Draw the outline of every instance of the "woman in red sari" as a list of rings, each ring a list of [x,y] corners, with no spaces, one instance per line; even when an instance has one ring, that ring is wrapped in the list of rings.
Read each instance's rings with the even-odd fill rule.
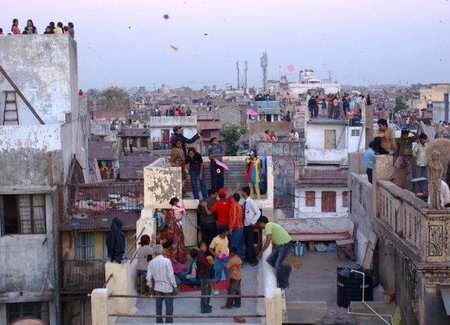
[[[187,268],[184,264],[187,260],[184,241],[184,236],[182,228],[177,225],[176,219],[172,210],[169,210],[166,215],[166,226],[164,230],[160,232],[159,239],[159,243],[163,245],[164,249],[164,255],[171,260],[175,275],[178,274],[187,269]]]

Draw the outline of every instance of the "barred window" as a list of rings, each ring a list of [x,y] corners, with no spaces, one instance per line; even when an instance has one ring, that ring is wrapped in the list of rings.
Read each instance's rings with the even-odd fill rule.
[[[2,235],[7,234],[42,234],[46,233],[46,213],[45,194],[28,194],[26,195],[6,195],[0,196],[0,218]]]

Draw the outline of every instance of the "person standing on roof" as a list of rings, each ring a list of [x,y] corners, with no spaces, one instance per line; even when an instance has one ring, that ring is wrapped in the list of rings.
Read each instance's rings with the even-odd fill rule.
[[[178,141],[181,141],[184,154],[185,158],[187,156],[186,143],[191,144],[198,140],[200,137],[199,133],[195,134],[192,138],[186,138],[183,134],[183,127],[181,126],[175,126],[173,129],[173,133],[170,139],[170,142],[172,146]]]

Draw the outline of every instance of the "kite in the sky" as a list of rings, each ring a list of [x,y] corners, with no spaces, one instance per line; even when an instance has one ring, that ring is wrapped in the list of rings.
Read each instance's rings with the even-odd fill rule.
[[[178,51],[178,47],[177,47],[174,45],[170,45],[171,49],[175,51]]]
[[[297,69],[296,68],[294,64],[291,64],[287,65],[287,71],[289,72],[293,72]]]
[[[169,16],[170,15],[167,14],[163,15],[163,18],[167,20],[168,18],[169,20]]]

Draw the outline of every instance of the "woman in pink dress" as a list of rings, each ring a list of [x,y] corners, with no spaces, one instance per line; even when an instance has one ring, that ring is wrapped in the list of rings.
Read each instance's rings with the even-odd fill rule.
[[[21,32],[19,26],[19,22],[17,18],[16,18],[14,19],[13,20],[11,30],[12,34],[17,35],[17,34],[21,34]]]

